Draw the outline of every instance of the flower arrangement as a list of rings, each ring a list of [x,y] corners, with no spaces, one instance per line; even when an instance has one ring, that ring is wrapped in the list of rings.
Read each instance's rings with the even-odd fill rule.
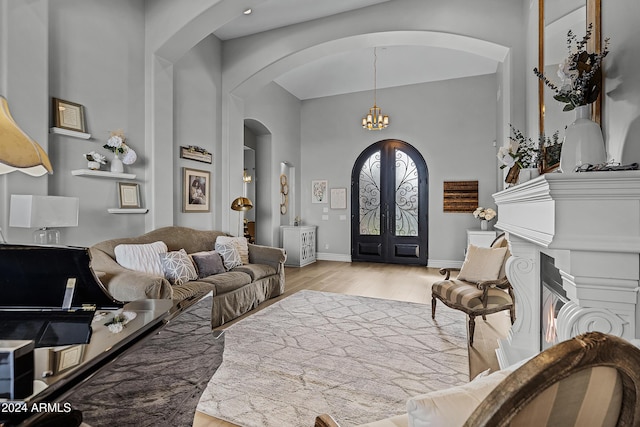
[[[135,151],[126,144],[126,139],[122,130],[118,130],[116,131],[112,131],[109,138],[103,148],[107,149],[117,154],[123,154],[122,163],[129,165],[134,163],[137,159],[137,155]]]
[[[83,155],[87,161],[91,162],[95,162],[101,164],[106,164],[106,158],[104,155],[94,152],[96,151],[91,151],[91,152],[83,154]]]
[[[487,208],[479,207],[473,212],[473,215],[476,219],[489,221],[493,219],[497,216],[497,214],[495,210],[491,208]]]
[[[116,313],[111,321],[105,324],[111,333],[120,333],[124,328],[126,324],[137,317],[137,313],[133,312],[125,311],[121,311],[123,312]]]
[[[499,148],[497,156],[499,160],[502,164],[500,168],[518,166],[518,168],[533,168],[538,166],[540,149],[539,144],[535,142],[530,138],[525,137],[521,132],[510,124],[512,134],[509,138],[510,141],[509,146],[503,146]]]
[[[594,24],[590,23],[582,40],[577,40],[577,36],[570,29],[567,34],[567,43],[569,55],[559,67],[557,75],[561,80],[559,86],[550,81],[537,67],[533,70],[535,75],[543,81],[549,88],[555,92],[554,99],[566,104],[562,111],[570,111],[577,107],[587,105],[595,102],[599,95],[601,89],[602,71],[602,62],[608,53],[609,39],[605,39],[603,48],[600,53],[589,53],[586,49],[586,45],[592,34]]]

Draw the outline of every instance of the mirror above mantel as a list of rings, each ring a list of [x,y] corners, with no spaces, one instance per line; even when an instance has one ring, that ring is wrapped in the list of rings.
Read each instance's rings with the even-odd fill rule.
[[[589,23],[593,25],[591,38],[587,46],[588,50],[594,52],[599,52],[601,48],[601,0],[539,0],[539,45],[538,68],[553,81],[558,81],[557,72],[559,64],[567,57],[567,32],[571,29],[580,40],[585,34]],[[575,120],[575,112],[562,112],[563,104],[553,99],[553,92],[539,79],[538,93],[539,101],[539,133],[549,138],[557,131],[559,135],[559,141],[563,140],[565,128]],[[554,171],[559,165],[552,160],[550,153],[543,153],[542,173]],[[601,97],[592,106],[592,118],[595,122],[600,123],[601,109]]]

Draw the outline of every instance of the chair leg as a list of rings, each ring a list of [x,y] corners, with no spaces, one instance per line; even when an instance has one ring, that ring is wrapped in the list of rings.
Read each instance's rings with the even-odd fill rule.
[[[512,305],[510,309],[510,316],[511,324],[513,325],[515,321],[515,305]]]
[[[432,296],[431,307],[432,305],[432,319],[435,319],[436,302],[436,298]]]
[[[471,315],[469,315],[469,346],[473,348],[473,343],[475,327],[475,316]]]

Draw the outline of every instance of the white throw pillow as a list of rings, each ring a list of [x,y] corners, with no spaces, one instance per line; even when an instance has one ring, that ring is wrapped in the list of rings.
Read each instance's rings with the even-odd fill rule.
[[[465,260],[457,278],[461,280],[477,283],[482,281],[497,280],[507,251],[507,247],[499,248],[489,248],[479,247],[470,244],[468,248]]]
[[[216,245],[217,243],[224,244],[229,243],[233,243],[236,247],[238,251],[242,264],[249,264],[249,259],[247,238],[243,237],[218,236],[216,240]]]
[[[479,377],[466,384],[413,397],[407,401],[408,427],[451,427],[462,426],[489,393],[505,378],[514,370],[508,367],[507,369],[498,371],[486,376]]]
[[[237,245],[232,242],[220,243],[216,241],[215,246],[215,250],[219,253],[222,258],[225,268],[229,270],[242,265],[242,263],[237,247]]]
[[[168,252],[167,245],[161,241],[148,244],[123,244],[117,245],[114,249],[117,263],[126,268],[137,271],[153,275],[164,277],[164,270],[160,260],[159,254]]]

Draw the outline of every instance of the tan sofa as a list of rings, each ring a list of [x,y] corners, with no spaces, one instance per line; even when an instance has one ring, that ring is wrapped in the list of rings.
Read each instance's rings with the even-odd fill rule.
[[[158,229],[137,237],[121,238],[104,241],[91,246],[92,266],[111,295],[121,301],[131,301],[141,299],[170,299],[180,301],[211,291],[213,295],[211,326],[215,328],[251,310],[264,301],[282,294],[285,286],[284,263],[286,256],[283,249],[252,244],[248,244],[249,254],[249,264],[236,267],[229,271],[190,281],[180,285],[173,285],[165,278],[127,269],[116,262],[115,247],[121,244],[144,244],[162,241],[167,245],[169,251],[177,251],[183,248],[188,254],[213,250],[217,236],[228,236],[220,231],[200,230],[185,227],[171,226]]]

